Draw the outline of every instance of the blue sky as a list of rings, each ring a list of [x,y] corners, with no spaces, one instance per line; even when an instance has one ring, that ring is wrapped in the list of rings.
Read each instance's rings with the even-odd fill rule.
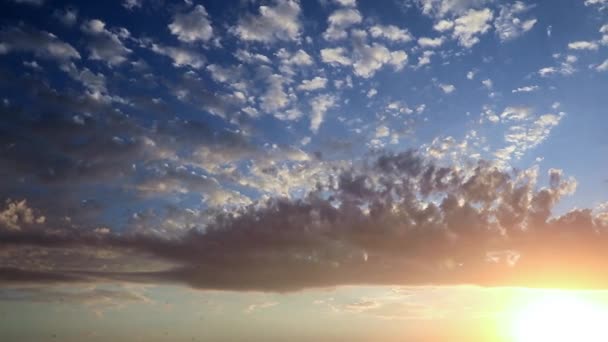
[[[518,1],[478,0],[385,0],[372,2],[351,0],[196,1],[130,0],[99,3],[43,0],[4,0],[0,17],[0,240],[6,251],[0,254],[0,293],[10,307],[41,304],[32,286],[52,297],[58,283],[86,289],[130,286],[159,286],[164,292],[230,290],[247,307],[238,290],[285,291],[359,285],[541,285],[603,287],[607,279],[587,278],[604,254],[589,235],[603,241],[608,223],[606,200],[608,103],[608,2],[604,0]],[[572,251],[588,246],[590,252],[544,260],[543,253],[560,247],[563,229],[576,236]],[[558,269],[581,254],[589,265],[579,283],[571,283]],[[534,278],[531,269],[545,265],[548,274]],[[98,289],[87,295],[74,296],[77,303],[104,292]],[[398,268],[410,275],[396,275]]]

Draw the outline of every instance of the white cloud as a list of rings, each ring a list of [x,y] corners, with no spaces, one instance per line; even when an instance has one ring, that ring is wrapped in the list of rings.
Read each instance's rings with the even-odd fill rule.
[[[65,62],[71,59],[81,59],[79,52],[73,46],[68,43],[61,41],[58,37],[51,33],[27,28],[14,27],[0,30],[0,54],[4,54],[13,51],[19,51],[32,53],[41,58],[52,59],[61,62]]]
[[[369,98],[371,98],[377,95],[378,91],[374,88],[373,88],[369,90],[366,95]]]
[[[595,67],[596,70],[599,71],[603,72],[604,71],[608,71],[608,59],[607,59],[602,62],[602,63]]]
[[[174,15],[172,23],[168,25],[169,31],[181,41],[190,43],[197,41],[201,41],[208,42],[213,36],[213,30],[209,16],[205,8],[201,5],[197,5],[188,13],[178,13]]]
[[[298,90],[311,91],[325,88],[327,83],[327,78],[317,76],[310,80],[303,80],[301,84],[297,87]]]
[[[483,86],[486,87],[486,88],[491,90],[493,87],[493,83],[491,79],[486,79],[482,81]]]
[[[479,7],[492,0],[417,0],[416,2],[421,8],[424,14],[432,16],[437,18],[441,18],[447,15],[458,15],[463,13],[470,9]]]
[[[237,25],[232,30],[240,39],[249,41],[272,42],[279,40],[299,40],[301,24],[299,20],[300,8],[299,2],[294,0],[276,0],[273,6],[259,6],[259,15],[248,15],[240,19]]]
[[[269,64],[271,63],[270,59],[266,56],[258,53],[252,53],[248,51],[240,49],[233,54],[240,61],[244,63],[251,64]]]
[[[442,32],[450,30],[454,27],[454,22],[452,21],[443,19],[436,23],[433,27],[433,29],[437,31]]]
[[[371,36],[375,38],[382,37],[387,39],[391,41],[400,42],[410,42],[413,38],[407,29],[401,29],[396,26],[392,25],[385,26],[383,25],[373,25],[369,30]]]
[[[511,4],[507,4],[500,6],[500,12],[494,23],[497,33],[501,41],[507,41],[518,37],[531,29],[537,21],[536,17],[524,20],[517,16],[520,15],[530,10],[534,6],[530,5],[527,5],[521,1],[517,1]]]
[[[456,19],[453,33],[453,37],[458,40],[459,44],[464,47],[470,48],[471,47],[479,42],[478,36],[487,32],[491,27],[489,23],[493,19],[493,14],[490,9],[484,8],[486,9],[476,10],[471,9],[461,16]]]
[[[104,22],[98,19],[93,19],[86,22],[82,26],[82,30],[89,35],[90,39],[88,43],[89,54],[89,58],[93,60],[105,61],[108,65],[113,66],[121,64],[127,60],[129,54],[133,51],[124,46],[124,45],[120,38],[119,34],[123,36],[128,36],[129,34],[126,29],[120,29],[118,33],[112,32],[106,29]]]
[[[450,84],[438,84],[439,88],[446,94],[449,94],[455,91],[456,89],[456,87],[454,85]]]
[[[276,52],[276,56],[280,58],[282,63],[288,65],[295,65],[299,66],[312,65],[313,61],[312,57],[307,53],[304,50],[300,49],[293,54],[289,53],[286,49],[283,48]]]
[[[576,41],[568,44],[568,48],[574,50],[598,50],[599,46],[596,42],[588,41]]]
[[[356,0],[333,0],[337,3],[342,6],[347,7],[355,7],[356,5]]]
[[[475,76],[475,72],[473,71],[468,71],[466,75],[467,79],[472,80]]]
[[[587,6],[597,5],[601,9],[608,9],[608,0],[585,0],[584,4]]]
[[[343,65],[351,65],[352,61],[349,57],[345,56],[346,50],[341,47],[336,48],[326,48],[321,50],[321,57],[323,62],[334,65],[338,64]]]
[[[394,51],[392,52],[383,45],[376,43],[368,45],[363,42],[359,44],[355,44],[355,52],[356,58],[353,64],[354,72],[356,75],[364,78],[368,78],[374,75],[376,71],[380,69],[385,64],[390,64],[394,66],[395,70],[401,70],[407,61],[408,57],[404,51]]]
[[[518,88],[512,90],[512,93],[528,92],[532,92],[535,91],[539,89],[539,86],[535,85],[531,85],[531,86],[518,87]]]
[[[557,126],[564,115],[564,113],[557,114],[545,114],[539,117],[535,120],[531,120],[521,119],[525,121],[510,127],[505,135],[505,141],[510,144],[504,149],[494,154],[500,159],[509,160],[512,156],[517,159],[521,158],[525,152],[537,146],[545,140],[549,135],[553,127]]]
[[[152,44],[152,51],[153,51],[161,55],[167,56],[173,60],[173,66],[180,67],[189,66],[196,69],[201,68],[204,64],[204,58],[196,52],[182,48],[177,47],[161,46],[163,45]]]
[[[349,8],[339,9],[335,11],[329,16],[328,21],[329,26],[328,26],[327,30],[323,33],[323,37],[327,40],[337,40],[345,38],[347,35],[346,29],[353,25],[360,23],[362,21],[362,17],[359,11],[355,9]]]
[[[426,48],[433,48],[440,47],[443,43],[444,41],[442,37],[432,38],[424,37],[422,37],[418,39],[418,43],[421,47]]]
[[[263,96],[261,96],[261,107],[264,111],[268,113],[272,113],[277,111],[287,106],[290,102],[288,94],[284,91],[283,84],[285,80],[282,76],[277,74],[273,74],[268,77],[267,81],[269,86]]]
[[[324,120],[325,113],[331,108],[334,107],[337,100],[335,96],[325,94],[323,95],[319,95],[314,98],[310,101],[310,105],[312,109],[311,113],[310,128],[312,132],[316,133],[320,127]]]
[[[418,63],[416,67],[418,68],[431,63],[431,57],[436,53],[433,51],[424,51],[420,57],[419,55]]]
[[[378,126],[376,129],[375,137],[378,138],[388,137],[390,134],[390,130],[387,126],[383,125],[382,126]]]
[[[500,114],[500,118],[504,121],[520,121],[528,119],[532,114],[532,109],[529,107],[506,107],[502,113]]]

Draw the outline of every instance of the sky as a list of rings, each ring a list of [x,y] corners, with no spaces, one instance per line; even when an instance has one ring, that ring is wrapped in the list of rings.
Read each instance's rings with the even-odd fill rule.
[[[1,0],[0,23],[0,339],[12,341],[183,341],[202,340],[401,341],[406,336],[422,341],[444,341],[449,335],[483,340],[512,304],[547,288],[591,291],[595,301],[608,301],[608,275],[598,271],[608,267],[608,139],[605,133],[608,121],[608,0],[501,1],[497,0],[273,0],[195,1],[137,0],[109,1]]]

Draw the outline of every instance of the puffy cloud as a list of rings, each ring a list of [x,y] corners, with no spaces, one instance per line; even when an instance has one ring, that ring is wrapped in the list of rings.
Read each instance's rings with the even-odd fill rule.
[[[324,120],[325,114],[329,109],[335,106],[337,99],[336,97],[331,95],[323,94],[324,95],[319,95],[310,100],[310,104],[312,111],[311,110],[310,128],[312,132],[316,133],[320,127]]]
[[[41,58],[53,59],[59,62],[65,62],[74,59],[80,59],[80,54],[73,46],[68,43],[61,41],[58,37],[51,33],[44,31],[39,31],[34,29],[18,27],[13,27],[0,30],[0,55],[12,51],[18,51],[32,53]]]
[[[317,76],[312,79],[308,80],[303,80],[301,84],[297,87],[297,89],[307,91],[311,91],[325,88],[327,83],[327,78]]]
[[[301,11],[299,2],[295,0],[276,0],[273,6],[259,6],[259,15],[247,15],[239,20],[238,25],[231,30],[241,39],[249,41],[272,42],[279,40],[297,40],[300,35],[300,25],[299,16]]]
[[[595,67],[596,70],[599,71],[603,72],[604,71],[608,71],[608,59],[606,59],[600,64]]]
[[[269,64],[271,63],[270,59],[266,56],[262,54],[256,53],[252,53],[248,51],[240,49],[239,48],[234,54],[236,58],[240,61],[244,63],[251,64]]]
[[[356,4],[356,0],[333,0],[337,3],[342,6],[349,7],[355,7],[357,3]]]
[[[334,11],[328,18],[328,27],[324,33],[323,32],[323,37],[327,40],[337,40],[341,39],[346,38],[347,34],[346,29],[362,21],[362,17],[359,11],[355,9],[349,8],[344,8]]]
[[[454,22],[449,20],[442,19],[433,26],[433,29],[437,31],[442,32],[450,30],[454,27]]]
[[[456,87],[454,85],[450,84],[438,84],[439,88],[446,94],[449,94],[455,91],[456,89]]]
[[[285,80],[282,76],[277,74],[274,74],[269,76],[267,80],[268,84],[268,88],[264,94],[261,98],[261,108],[268,113],[272,113],[277,111],[287,106],[290,102],[289,95],[285,91],[283,85]]]
[[[604,288],[608,283],[608,278],[596,269],[606,264],[607,226],[601,215],[588,209],[577,209],[554,217],[551,212],[557,203],[576,189],[576,181],[565,178],[560,170],[549,169],[547,186],[539,186],[539,169],[503,171],[484,161],[465,169],[447,165],[436,165],[413,151],[396,154],[385,154],[358,166],[343,168],[333,181],[297,200],[275,199],[231,213],[219,213],[201,230],[189,230],[171,239],[142,233],[104,234],[63,228],[50,234],[41,229],[33,233],[3,230],[0,245],[18,247],[0,255],[0,280],[3,284],[120,281],[151,283],[172,282],[205,289],[289,291],[312,287],[366,284],[419,285],[476,284],[486,286],[510,286]],[[363,300],[347,306],[349,310],[360,311],[378,307],[371,300]],[[29,253],[32,249],[50,251],[44,255]]]
[[[482,81],[482,85],[486,88],[490,90],[493,88],[493,83],[491,79],[486,79]]]
[[[591,6],[595,5],[600,7],[599,8],[603,10],[608,8],[608,0],[585,0],[584,4],[587,6]]]
[[[462,14],[468,10],[473,8],[477,8],[491,1],[485,0],[416,0],[416,3],[421,7],[423,14],[429,15],[437,18],[441,18],[448,15],[458,15]]]
[[[433,48],[440,47],[443,43],[444,41],[442,37],[432,38],[426,37],[422,37],[418,39],[418,44],[423,48]]]
[[[9,201],[11,200],[5,202],[7,206],[4,210],[0,211],[0,231],[2,228],[14,231],[20,231],[24,225],[42,224],[46,221],[44,216],[35,217],[33,209],[28,206],[26,200],[16,201]]]
[[[82,30],[89,35],[88,49],[90,53],[89,58],[95,60],[104,61],[113,66],[118,65],[126,61],[132,50],[125,47],[118,34],[129,36],[129,32],[122,28],[118,33],[111,32],[105,28],[105,24],[102,20],[94,19],[83,24]]]
[[[346,50],[341,47],[336,48],[326,48],[321,50],[321,57],[323,62],[330,64],[337,65],[335,64],[342,65],[349,65],[353,63],[349,57],[345,56]]]
[[[388,26],[380,25],[375,25],[369,28],[370,35],[375,38],[382,37],[391,41],[400,42],[408,42],[414,39],[407,29],[401,29],[396,26],[392,25],[386,25]]]
[[[527,5],[521,1],[517,1],[513,3],[500,6],[500,12],[494,23],[497,33],[501,41],[507,41],[518,37],[533,28],[537,20],[534,18],[523,20],[517,16],[527,12],[534,7],[531,5]]]
[[[191,50],[179,47],[174,47],[157,44],[152,44],[151,50],[158,54],[166,56],[172,59],[174,66],[179,67],[189,66],[196,69],[200,68],[204,65],[205,61],[203,56]]]
[[[188,13],[177,13],[174,15],[172,23],[168,25],[170,32],[183,42],[208,41],[213,37],[213,30],[209,16],[205,8],[201,5],[197,5]]]
[[[453,33],[453,37],[458,40],[459,44],[464,47],[469,48],[478,43],[480,41],[478,36],[487,32],[491,27],[490,22],[494,16],[490,9],[484,8],[486,9],[476,10],[472,9],[468,11],[463,15],[455,19],[455,23]]]
[[[568,44],[568,48],[574,50],[597,50],[599,47],[597,43],[592,41],[576,41]]]
[[[424,51],[420,57],[419,57],[417,66],[415,67],[421,67],[425,65],[427,65],[431,63],[431,57],[436,53],[433,51]]]

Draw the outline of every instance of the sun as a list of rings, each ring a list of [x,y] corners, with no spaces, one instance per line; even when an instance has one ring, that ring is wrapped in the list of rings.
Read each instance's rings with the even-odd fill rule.
[[[577,341],[593,342],[608,341],[608,330],[605,325],[608,320],[608,310],[577,294],[565,291],[552,291],[535,298],[514,311],[511,330],[513,342],[529,342],[550,341],[554,342]]]

